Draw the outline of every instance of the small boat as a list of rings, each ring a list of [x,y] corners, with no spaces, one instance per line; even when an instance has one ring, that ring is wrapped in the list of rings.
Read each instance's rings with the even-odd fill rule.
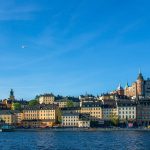
[[[12,126],[8,125],[5,125],[1,127],[0,131],[3,132],[10,132],[14,131],[14,128]]]

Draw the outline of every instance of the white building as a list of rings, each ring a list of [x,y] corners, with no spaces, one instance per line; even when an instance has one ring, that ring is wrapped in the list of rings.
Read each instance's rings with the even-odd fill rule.
[[[62,126],[65,127],[78,127],[79,115],[80,114],[73,114],[69,113],[71,114],[62,114]]]
[[[119,121],[121,122],[132,121],[132,122],[136,121],[136,103],[130,100],[121,100],[117,102],[118,110]]]

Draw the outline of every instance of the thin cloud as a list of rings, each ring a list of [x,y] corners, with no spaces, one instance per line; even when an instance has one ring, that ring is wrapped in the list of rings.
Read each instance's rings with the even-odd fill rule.
[[[40,11],[40,8],[34,4],[35,5],[31,4],[18,5],[14,2],[15,3],[10,2],[4,3],[6,2],[2,2],[0,8],[0,21],[18,20],[28,20],[33,18],[34,12]]]

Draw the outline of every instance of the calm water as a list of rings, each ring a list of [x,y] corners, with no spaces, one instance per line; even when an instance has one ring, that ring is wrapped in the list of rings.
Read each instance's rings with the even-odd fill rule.
[[[53,132],[47,131],[49,132],[42,131],[44,132],[14,132],[8,133],[4,132],[0,133],[0,150],[121,150],[150,150],[150,132],[125,131],[121,131],[103,132],[104,131],[98,132]]]

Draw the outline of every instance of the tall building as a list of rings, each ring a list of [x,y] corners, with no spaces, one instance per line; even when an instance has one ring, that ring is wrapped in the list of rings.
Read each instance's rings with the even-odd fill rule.
[[[11,89],[9,99],[10,100],[14,101],[15,99],[14,93],[13,89]]]
[[[133,85],[129,86],[128,84],[126,85],[124,90],[124,94],[129,97],[133,97],[137,98],[142,97],[150,97],[150,81],[149,77],[146,81],[144,78],[141,72],[139,72],[138,76],[136,81],[131,84]]]

